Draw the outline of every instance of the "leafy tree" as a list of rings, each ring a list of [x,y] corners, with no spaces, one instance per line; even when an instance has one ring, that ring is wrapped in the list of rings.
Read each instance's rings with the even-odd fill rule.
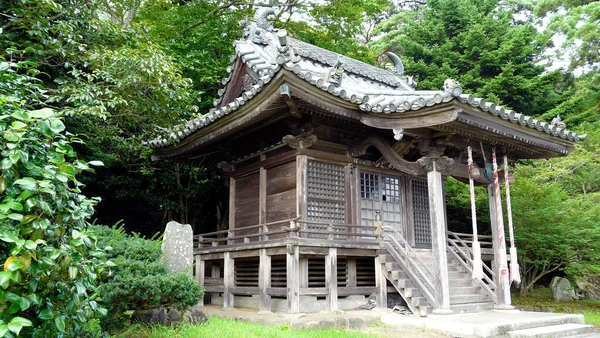
[[[562,46],[557,52],[566,51],[571,59],[571,69],[578,66],[591,65],[600,62],[600,40],[597,35],[600,30],[600,2],[592,0],[575,1],[571,0],[539,0],[536,4],[534,12],[538,17],[550,16],[550,23],[547,28],[549,34],[563,34],[566,38]]]
[[[15,336],[21,333],[42,337],[82,335],[99,329],[92,319],[107,312],[97,303],[93,292],[94,282],[103,265],[111,265],[106,260],[104,252],[96,247],[93,236],[87,233],[87,221],[92,215],[99,199],[90,199],[81,194],[82,183],[77,180],[77,175],[85,171],[92,171],[89,165],[101,165],[100,162],[86,162],[78,159],[72,144],[82,141],[76,136],[65,132],[65,127],[60,114],[49,108],[42,108],[46,99],[43,88],[36,79],[26,74],[36,74],[35,64],[30,62],[8,62],[0,58],[0,103],[2,107],[0,118],[1,154],[0,175],[0,262],[3,268],[0,274],[0,336]]]
[[[535,63],[550,41],[548,36],[538,34],[531,23],[516,22],[513,16],[515,9],[509,6],[498,7],[498,1],[450,0],[429,0],[426,6],[418,6],[413,10],[400,12],[379,25],[375,31],[382,34],[382,38],[372,42],[372,47],[378,51],[393,51],[402,57],[407,74],[415,77],[421,89],[440,89],[447,78],[458,80],[466,91],[473,94],[507,106],[517,111],[533,115],[538,115],[554,107],[560,97],[554,90],[555,83],[561,78],[559,72],[544,73],[544,67]]]

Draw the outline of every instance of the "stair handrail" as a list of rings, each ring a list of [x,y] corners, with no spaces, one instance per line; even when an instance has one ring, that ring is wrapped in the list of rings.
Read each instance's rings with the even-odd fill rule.
[[[471,248],[455,233],[447,231],[448,252],[456,259],[467,272],[468,274],[472,274],[473,258],[473,252]],[[487,265],[483,264],[483,269],[487,271],[492,278],[491,280],[487,273],[484,273],[482,279],[477,281],[479,284],[489,297],[497,304],[497,296],[494,291],[496,289],[496,285],[493,280],[495,274]],[[460,247],[457,243],[461,243]]]
[[[383,232],[384,244],[389,253],[409,277],[413,283],[418,286],[419,290],[431,305],[436,306],[434,294],[433,274],[424,262],[419,258],[414,250],[410,245],[394,227],[383,225]]]

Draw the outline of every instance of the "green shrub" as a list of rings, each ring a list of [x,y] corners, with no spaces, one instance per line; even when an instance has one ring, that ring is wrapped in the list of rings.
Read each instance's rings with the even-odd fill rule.
[[[160,241],[141,238],[138,234],[127,235],[122,228],[111,228],[104,226],[92,226],[91,230],[98,237],[98,246],[110,248],[108,255],[116,265],[112,270],[104,271],[99,278],[102,282],[98,290],[104,304],[108,310],[108,315],[101,321],[104,327],[113,329],[121,327],[127,323],[130,311],[155,308],[162,306],[173,306],[181,310],[198,303],[203,295],[203,291],[200,285],[189,275],[182,273],[170,274],[164,264],[159,261],[162,256]]]
[[[82,141],[75,136],[66,132],[61,116],[50,108],[35,109],[42,106],[45,99],[43,90],[34,78],[23,74],[35,74],[35,64],[24,62],[18,63],[6,62],[0,57],[0,143],[1,158],[0,173],[0,337],[11,337],[19,335],[51,337],[99,335],[98,328],[87,324],[106,311],[97,304],[92,290],[101,267],[108,264],[103,251],[96,249],[94,237],[87,232],[87,220],[93,213],[97,199],[88,199],[80,193],[82,185],[75,177],[83,171],[92,171],[88,164],[100,165],[79,160],[71,144]]]

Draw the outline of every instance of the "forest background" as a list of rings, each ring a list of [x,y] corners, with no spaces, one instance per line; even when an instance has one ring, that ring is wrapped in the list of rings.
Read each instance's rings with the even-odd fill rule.
[[[232,42],[241,37],[240,21],[250,19],[259,4],[275,8],[274,24],[299,39],[383,68],[390,62],[383,54],[389,50],[401,56],[407,73],[414,77],[419,89],[441,89],[445,78],[458,79],[465,91],[526,114],[548,121],[559,115],[570,129],[589,136],[577,144],[570,157],[518,163],[512,188],[514,223],[523,279],[520,292],[526,293],[539,280],[558,272],[585,286],[590,296],[600,297],[600,98],[600,3],[595,1],[547,0],[431,0],[427,1],[377,0],[287,0],[264,2],[244,0],[7,0],[0,2],[0,103],[3,111],[16,104],[35,111],[50,109],[65,120],[65,131],[83,141],[73,146],[83,160],[104,162],[95,174],[80,175],[84,195],[100,197],[95,216],[97,224],[114,224],[123,219],[126,229],[150,236],[161,230],[170,219],[192,224],[197,234],[226,226],[228,191],[222,174],[179,163],[150,161],[151,150],[142,144],[170,127],[208,112],[234,52]],[[468,188],[455,180],[447,180],[449,229],[469,233],[470,218]],[[479,233],[489,233],[487,198],[485,191],[478,189]],[[22,94],[16,100],[12,95],[16,90]],[[8,151],[6,142],[1,150]]]

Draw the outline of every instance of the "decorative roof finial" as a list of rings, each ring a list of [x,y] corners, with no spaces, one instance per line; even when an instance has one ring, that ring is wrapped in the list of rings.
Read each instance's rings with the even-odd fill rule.
[[[444,83],[444,92],[449,93],[453,96],[456,97],[460,96],[462,93],[462,88],[459,82],[455,80],[451,79],[447,79]]]
[[[394,68],[395,69],[391,70],[399,75],[403,75],[404,73],[404,67],[403,65],[400,57],[394,53],[390,52],[385,53],[392,62],[394,64]]]
[[[261,28],[268,31],[273,31],[274,29],[271,25],[267,19],[269,15],[274,15],[275,11],[270,7],[261,7],[256,10],[254,17],[254,20],[259,28]]]
[[[566,125],[562,120],[560,116],[561,115],[557,115],[551,122],[552,127],[553,126],[557,126],[557,127],[562,129],[566,128]]]

